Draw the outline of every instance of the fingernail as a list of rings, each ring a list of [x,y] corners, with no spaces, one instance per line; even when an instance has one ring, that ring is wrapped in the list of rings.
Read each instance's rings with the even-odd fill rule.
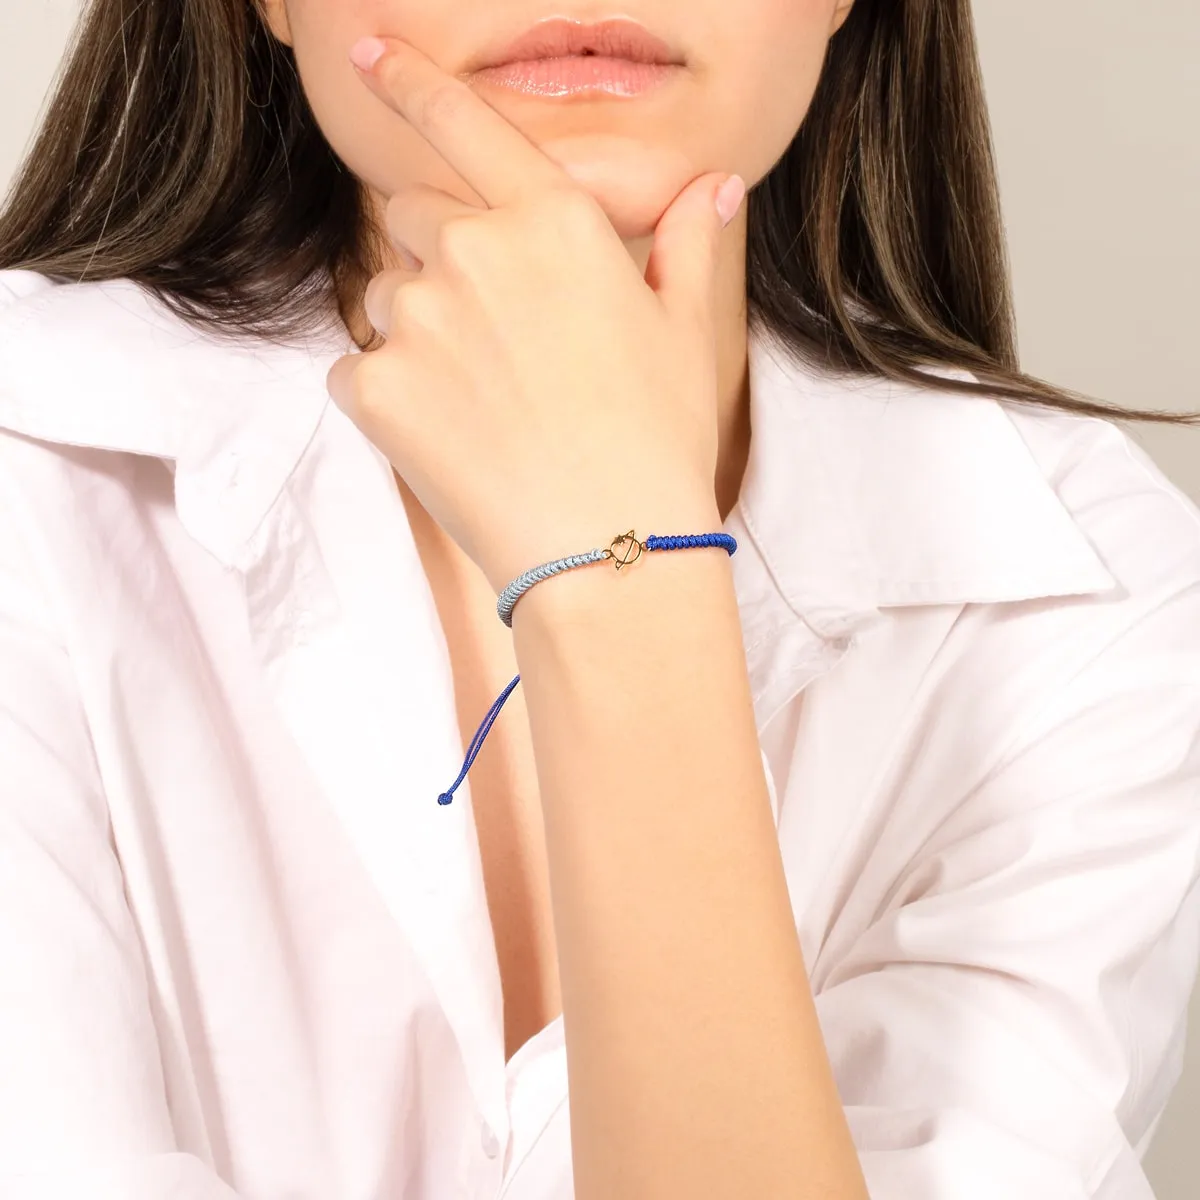
[[[721,185],[716,194],[716,207],[722,221],[722,227],[727,226],[738,212],[746,192],[746,184],[739,175],[732,175]]]
[[[386,45],[382,40],[376,37],[367,37],[358,41],[351,49],[349,53],[350,59],[355,66],[364,71],[370,71],[386,50]]]

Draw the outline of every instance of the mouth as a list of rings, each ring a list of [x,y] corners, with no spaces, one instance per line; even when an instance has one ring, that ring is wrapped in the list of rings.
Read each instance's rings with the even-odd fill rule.
[[[467,68],[469,73],[503,66],[516,62],[575,57],[595,57],[647,64],[682,65],[684,60],[672,47],[634,20],[616,19],[590,24],[557,17],[540,21],[513,41],[485,52]]]
[[[469,82],[543,98],[589,95],[637,96],[650,91],[680,72],[684,60],[673,48],[634,20],[618,19],[590,24],[552,17],[536,24],[513,42],[485,52],[463,72]]]

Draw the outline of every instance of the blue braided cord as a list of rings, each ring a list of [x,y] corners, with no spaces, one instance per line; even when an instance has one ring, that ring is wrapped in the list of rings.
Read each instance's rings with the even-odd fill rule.
[[[645,540],[647,550],[673,549],[706,546],[716,546],[726,549],[731,557],[736,550],[737,544],[735,537],[722,532],[696,535],[664,536],[648,535]]]
[[[439,794],[437,802],[441,805],[449,805],[452,801],[453,793],[464,779],[476,757],[488,732],[499,714],[501,708],[520,680],[519,673],[507,686],[489,711],[480,727],[476,732],[468,749],[466,759],[458,777],[446,792]]]
[[[525,572],[504,589],[497,602],[497,611],[506,626],[511,627],[513,610],[518,599],[538,582],[566,570],[605,559],[609,552],[604,549],[594,549],[583,554],[574,555],[544,563]],[[453,793],[465,778],[505,701],[520,681],[519,673],[507,686],[490,709],[473,738],[458,777],[448,790],[438,795],[438,805],[451,805]],[[698,535],[664,536],[649,535],[645,540],[646,551],[711,546],[724,548],[731,557],[737,548],[736,539],[730,535],[719,532]]]

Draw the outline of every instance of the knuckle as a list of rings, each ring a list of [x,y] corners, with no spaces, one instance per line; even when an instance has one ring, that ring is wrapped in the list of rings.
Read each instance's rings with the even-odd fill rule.
[[[445,221],[437,231],[435,241],[439,260],[452,266],[460,266],[471,260],[475,255],[477,244],[477,231],[474,227],[476,223],[472,219],[459,217]]]
[[[407,329],[418,328],[428,331],[436,328],[439,323],[440,307],[435,290],[427,285],[422,279],[400,286],[392,297],[390,308],[391,331],[394,337]]]
[[[536,215],[539,220],[547,220],[563,236],[568,238],[587,237],[593,235],[600,227],[602,211],[591,196],[578,189],[562,188],[549,193],[543,201],[547,210]]]
[[[363,294],[363,305],[370,317],[379,312],[381,307],[380,302],[383,295],[383,286],[379,276],[373,276],[368,283]]]
[[[378,416],[383,407],[385,395],[389,392],[389,381],[391,374],[391,364],[378,351],[361,357],[349,381],[349,401],[358,418],[368,423]]]

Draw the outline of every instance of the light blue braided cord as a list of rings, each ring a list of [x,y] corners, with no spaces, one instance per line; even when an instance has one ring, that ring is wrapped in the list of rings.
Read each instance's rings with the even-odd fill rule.
[[[606,559],[608,554],[606,549],[597,548],[584,553],[568,556],[539,565],[523,573],[504,588],[497,601],[497,611],[504,624],[511,628],[513,610],[518,599],[537,583],[564,571]]]
[[[525,572],[506,587],[497,600],[497,612],[506,626],[511,627],[513,609],[520,596],[540,581],[567,570],[611,558],[611,551],[597,548],[585,553],[566,557],[542,564]],[[643,544],[648,551],[667,550],[704,546],[715,546],[725,549],[730,556],[738,549],[736,539],[722,532],[694,535],[668,536],[649,535]],[[451,805],[455,790],[466,776],[504,702],[521,679],[519,673],[505,689],[489,711],[473,738],[459,776],[448,790],[438,795],[438,805]]]

